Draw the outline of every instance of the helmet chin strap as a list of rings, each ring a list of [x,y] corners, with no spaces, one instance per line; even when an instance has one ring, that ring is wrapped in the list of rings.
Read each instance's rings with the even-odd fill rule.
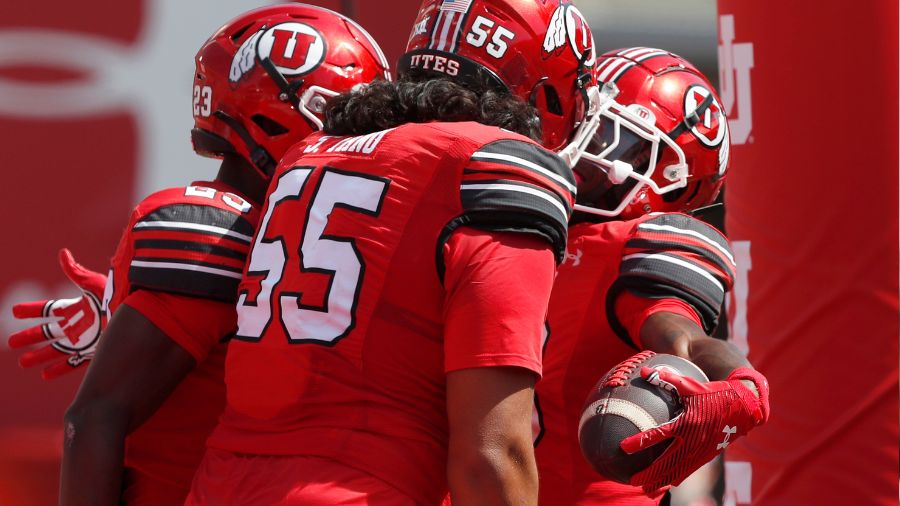
[[[291,103],[295,108],[300,109],[300,98],[296,92],[304,85],[304,80],[300,79],[292,82],[288,82],[284,75],[280,73],[272,62],[270,58],[266,57],[258,60],[261,66],[280,89],[279,100]]]
[[[276,167],[276,162],[266,150],[254,140],[242,123],[221,110],[217,110],[214,114],[215,117],[223,122],[227,125],[241,138],[245,145],[249,154],[250,161],[265,175],[271,178],[274,174]]]
[[[251,162],[267,177],[273,176],[277,166],[277,162],[261,145],[256,142],[243,124],[223,111],[217,110],[214,114],[217,118],[229,126],[241,139],[245,144]],[[292,104],[298,111],[302,110],[302,101],[296,92],[305,84],[303,79],[290,82],[280,73],[272,62],[270,58],[258,59],[261,66],[280,89],[279,99]],[[315,124],[317,129],[321,129],[321,124]]]
[[[314,114],[319,110],[312,110],[306,105],[313,103],[314,97],[320,96],[325,97],[338,97],[339,93],[329,89],[314,85],[307,88],[302,95],[298,95],[299,90],[304,86],[306,80],[300,79],[289,82],[270,60],[270,57],[258,60],[261,66],[280,89],[279,100],[290,103],[307,121],[314,130],[322,130],[324,125],[321,119]],[[324,97],[322,100],[324,105]]]
[[[587,59],[594,53],[594,47],[584,50],[579,59],[576,81],[576,86],[581,93],[586,111],[590,111],[597,106],[596,104],[592,104],[592,97],[589,95],[588,90],[592,76],[591,69],[586,66]]]

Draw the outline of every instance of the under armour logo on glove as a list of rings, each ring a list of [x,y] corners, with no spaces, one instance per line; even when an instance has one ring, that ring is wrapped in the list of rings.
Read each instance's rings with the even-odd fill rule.
[[[11,335],[8,342],[10,348],[21,348],[44,342],[50,342],[46,346],[23,354],[18,361],[25,368],[50,363],[42,372],[43,379],[51,379],[72,371],[86,363],[93,357],[101,334],[106,324],[106,315],[101,303],[106,282],[106,276],[86,269],[76,262],[68,249],[62,249],[59,255],[60,266],[67,277],[82,290],[82,297],[28,302],[17,304],[13,307],[13,315],[20,319],[35,318],[54,319],[49,322],[26,329]]]
[[[721,430],[725,435],[725,436],[723,441],[717,445],[716,450],[722,450],[728,447],[731,435],[737,433],[737,426],[731,427],[727,425]]]
[[[716,456],[734,440],[744,435],[753,428],[766,422],[769,413],[768,394],[768,383],[761,374],[751,368],[738,368],[731,373],[726,380],[701,383],[688,376],[683,376],[671,370],[642,367],[641,376],[653,384],[672,388],[678,395],[683,405],[683,411],[672,420],[624,439],[620,446],[626,453],[631,454],[671,439],[668,448],[647,468],[632,477],[631,485],[643,487],[645,492],[652,493],[670,485],[678,485],[693,472]],[[758,394],[746,385],[745,381],[755,386]]]

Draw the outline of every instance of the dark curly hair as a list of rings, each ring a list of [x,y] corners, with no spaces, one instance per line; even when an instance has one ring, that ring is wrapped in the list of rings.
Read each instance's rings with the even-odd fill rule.
[[[410,72],[394,82],[376,81],[358,89],[330,99],[326,106],[324,130],[326,134],[339,136],[368,134],[408,123],[473,121],[487,125],[495,126],[519,133],[539,142],[542,138],[540,119],[537,109],[510,93],[444,78],[438,78],[422,73]]]

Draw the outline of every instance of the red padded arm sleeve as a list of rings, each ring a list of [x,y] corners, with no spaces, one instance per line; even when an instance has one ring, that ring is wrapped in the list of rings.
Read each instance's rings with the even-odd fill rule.
[[[662,312],[674,313],[690,319],[702,328],[702,324],[699,315],[687,302],[674,298],[647,298],[638,296],[624,289],[616,300],[615,307],[617,317],[630,336],[633,343],[642,348],[641,344],[640,333],[642,326],[651,315]]]

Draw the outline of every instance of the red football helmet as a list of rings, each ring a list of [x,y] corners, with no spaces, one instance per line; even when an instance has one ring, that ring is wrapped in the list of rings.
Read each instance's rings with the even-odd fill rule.
[[[390,79],[386,58],[374,39],[354,21],[327,9],[296,3],[266,7],[250,11],[230,21],[217,31],[200,49],[195,58],[196,68],[193,90],[193,113],[195,121],[192,138],[195,151],[203,156],[221,157],[228,153],[237,153],[249,161],[267,178],[271,176],[278,161],[291,146],[312,132],[322,129],[324,104],[328,98],[379,78]]]
[[[412,69],[419,69],[435,75],[479,83],[496,89],[507,90],[536,106],[540,112],[543,131],[543,146],[553,150],[561,149],[574,137],[573,130],[598,108],[595,66],[596,54],[592,34],[582,14],[567,0],[425,0],[420,8],[407,48],[398,65],[398,72],[403,73]]]
[[[603,84],[604,105],[599,126],[574,169],[579,185],[577,210],[603,216],[629,219],[653,212],[689,211],[710,204],[720,192],[729,164],[730,141],[726,116],[715,90],[703,74],[684,58],[660,49],[637,47],[608,52],[597,59],[598,78]]]

